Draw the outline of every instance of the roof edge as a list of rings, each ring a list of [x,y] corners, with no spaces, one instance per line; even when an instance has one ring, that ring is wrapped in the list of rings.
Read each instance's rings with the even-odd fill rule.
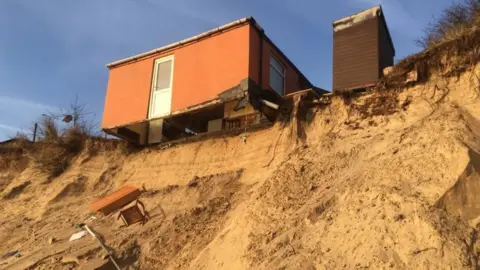
[[[387,35],[387,37],[393,51],[395,57],[395,49],[394,45],[386,19],[381,5],[376,5],[372,7],[342,18],[332,22],[333,27],[335,32],[343,30],[346,27],[340,27],[344,24],[351,22],[354,24],[356,24],[365,20],[369,19],[373,17],[379,17],[381,21],[385,27]]]
[[[395,48],[390,32],[389,28],[387,24],[386,19],[384,15],[383,9],[382,9],[380,5],[381,10],[380,8],[381,13],[380,16],[383,24],[384,24],[387,35],[388,40],[392,48],[393,52],[393,56],[395,56],[396,53]]]
[[[360,11],[337,20],[333,21],[332,24],[334,28],[338,25],[346,22],[351,21],[360,16],[361,16],[360,21],[361,21],[363,17],[368,18],[379,15],[377,13],[378,11],[382,11],[381,5],[375,5],[375,6]]]
[[[260,34],[260,38],[262,38],[270,44],[280,55],[280,56],[284,58],[287,62],[300,76],[300,77],[313,87],[313,85],[310,81],[299,69],[286,55],[268,36],[263,29],[258,24],[253,17],[250,17],[255,27],[259,32]]]
[[[200,40],[215,34],[237,27],[246,24],[251,24],[255,26],[259,30],[264,31],[256,22],[254,18],[250,16],[251,17],[246,17],[210,30],[186,39],[158,48],[142,53],[107,64],[106,67],[111,68],[123,64],[131,62],[162,52],[184,45],[186,45]]]

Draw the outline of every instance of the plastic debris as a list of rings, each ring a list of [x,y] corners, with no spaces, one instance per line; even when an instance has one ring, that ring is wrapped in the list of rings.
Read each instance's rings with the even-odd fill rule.
[[[69,241],[73,241],[83,238],[86,234],[87,236],[87,232],[85,231],[82,231],[72,234],[69,240]]]
[[[8,252],[3,255],[2,258],[2,259],[6,259],[10,257],[21,257],[21,255],[19,251],[17,250],[9,252]]]

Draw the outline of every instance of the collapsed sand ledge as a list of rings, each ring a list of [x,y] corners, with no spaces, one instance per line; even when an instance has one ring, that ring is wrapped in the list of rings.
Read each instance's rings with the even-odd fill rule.
[[[114,150],[107,150],[96,153],[82,152],[68,169],[57,178],[49,179],[28,166],[21,172],[3,170],[0,174],[2,182],[0,224],[0,255],[12,250],[19,250],[23,256],[0,261],[1,268],[10,269],[74,269],[101,262],[101,251],[95,242],[87,238],[73,243],[67,239],[75,230],[73,224],[82,222],[90,216],[86,205],[126,183],[145,187],[147,191],[143,199],[153,218],[143,226],[119,227],[115,214],[95,220],[91,224],[114,250],[122,265],[140,269],[247,269],[256,268],[313,269],[350,268],[475,268],[478,260],[476,243],[478,218],[480,214],[476,193],[478,189],[478,155],[480,148],[480,109],[477,78],[480,68],[476,65],[453,77],[432,74],[427,81],[407,85],[394,91],[379,90],[355,96],[333,96],[329,105],[299,110],[300,100],[287,121],[277,123],[271,128],[248,133],[245,145],[240,136],[222,136],[174,146],[167,149],[145,149],[127,156]],[[61,263],[62,258],[75,255],[77,262]],[[52,236],[59,240],[51,244],[47,242]],[[189,183],[193,178],[198,184],[192,187]]]

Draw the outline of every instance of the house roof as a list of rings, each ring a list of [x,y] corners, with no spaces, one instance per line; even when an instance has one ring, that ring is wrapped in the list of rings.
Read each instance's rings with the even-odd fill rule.
[[[5,145],[10,143],[21,142],[32,142],[26,139],[12,138],[10,139],[8,139],[4,141],[0,141],[0,145]]]
[[[246,17],[230,23],[224,25],[197,35],[165,46],[158,48],[126,58],[105,65],[110,68],[126,63],[130,62],[159,53],[165,51],[184,45],[186,45],[209,37],[214,34],[220,33],[222,32],[254,21],[253,17]],[[260,25],[253,23],[254,26],[261,29]]]
[[[15,140],[17,139],[8,139],[4,141],[0,141],[0,145],[7,144],[13,142],[17,141]]]
[[[351,26],[364,21],[375,17],[379,17],[386,30],[387,37],[392,49],[395,56],[395,50],[393,42],[390,33],[381,5],[378,5],[373,7],[343,18],[335,21],[332,24],[335,32],[340,31]]]
[[[271,45],[288,63],[291,67],[297,71],[300,75],[308,84],[313,85],[293,63],[288,58],[265,34],[264,30],[256,21],[253,17],[246,17],[233,22],[232,22],[216,28],[186,39],[155,49],[113,62],[106,65],[109,68],[113,68],[120,65],[128,63],[137,61],[144,58],[163,52],[182,46],[190,44],[208,38],[213,35],[247,24],[253,25],[259,32],[263,34],[264,39],[271,44]]]

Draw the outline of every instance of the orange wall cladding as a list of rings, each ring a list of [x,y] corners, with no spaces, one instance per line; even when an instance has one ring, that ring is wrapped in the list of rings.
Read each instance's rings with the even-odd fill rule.
[[[152,75],[155,59],[174,54],[174,69],[172,91],[172,99],[171,112],[215,98],[219,93],[239,84],[241,80],[249,77],[249,35],[250,25],[246,24],[194,43],[136,61],[111,68],[110,71],[102,123],[102,128],[109,128],[147,119],[151,88]]]
[[[289,94],[296,91],[303,90],[300,83],[300,75],[281,55],[270,43],[263,39],[263,52],[262,67],[263,65],[262,74],[262,89],[270,89],[273,91],[269,85],[270,61],[270,56],[272,55],[278,60],[282,63],[285,68],[286,73],[285,82],[285,94]],[[250,77],[259,84],[259,68],[260,46],[261,34],[256,29],[252,27],[250,34],[250,54],[251,58],[250,67]]]
[[[102,123],[102,128],[109,128],[147,119],[151,88],[152,77],[155,59],[174,54],[174,69],[172,91],[172,112],[213,99],[220,93],[237,85],[244,79],[248,77],[259,83],[259,70],[260,44],[261,36],[258,30],[250,24],[240,26],[196,42],[129,63],[119,65],[110,69],[105,105]],[[286,68],[285,94],[301,90],[300,75],[281,55],[269,42],[263,40],[262,89],[271,89],[269,85],[270,55],[274,55]]]

